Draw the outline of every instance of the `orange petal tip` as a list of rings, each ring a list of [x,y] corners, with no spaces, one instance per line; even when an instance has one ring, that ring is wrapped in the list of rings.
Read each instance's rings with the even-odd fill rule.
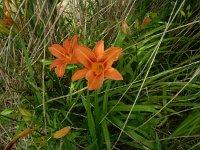
[[[57,139],[61,138],[68,134],[69,134],[70,130],[71,132],[71,128],[72,127],[68,126],[61,129],[62,130],[56,131],[53,135],[53,137]]]

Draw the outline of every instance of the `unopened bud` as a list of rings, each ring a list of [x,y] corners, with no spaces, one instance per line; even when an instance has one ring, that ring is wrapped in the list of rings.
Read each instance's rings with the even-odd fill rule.
[[[123,33],[126,34],[130,34],[131,33],[130,28],[128,25],[125,21],[123,21],[121,27]]]
[[[144,17],[143,21],[141,25],[141,29],[144,29],[151,20],[149,16],[145,16],[145,19]]]

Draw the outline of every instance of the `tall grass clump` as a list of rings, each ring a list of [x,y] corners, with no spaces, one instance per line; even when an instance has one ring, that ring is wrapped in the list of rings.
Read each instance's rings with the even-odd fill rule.
[[[0,0],[0,95],[0,149],[8,149],[12,147],[16,149],[66,150],[87,149],[98,150],[109,149],[123,150],[132,149],[200,149],[199,139],[200,121],[200,40],[200,1],[176,0],[172,1],[164,0],[87,0],[41,0]],[[123,77],[122,81],[105,80],[102,86],[96,90],[87,90],[87,80],[83,79],[73,82],[71,78],[76,71],[84,66],[79,64],[70,64],[66,67],[64,76],[58,78],[54,70],[50,70],[49,66],[55,58],[48,49],[54,43],[62,45],[65,38],[71,38],[75,35],[79,35],[78,42],[87,46],[92,49],[98,41],[104,40],[105,49],[112,47],[122,47],[122,53],[112,65]]]

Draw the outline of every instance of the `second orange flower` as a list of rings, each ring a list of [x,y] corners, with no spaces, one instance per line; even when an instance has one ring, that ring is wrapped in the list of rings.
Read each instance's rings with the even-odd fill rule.
[[[63,43],[63,46],[62,46],[58,44],[54,44],[48,48],[51,53],[58,58],[53,62],[51,63],[50,68],[51,69],[53,69],[55,66],[55,72],[58,77],[63,77],[64,73],[65,73],[65,69],[68,63],[69,64],[74,64],[79,63],[74,55],[74,50],[78,45],[77,39],[79,36],[80,35],[75,35],[71,40],[67,38]]]

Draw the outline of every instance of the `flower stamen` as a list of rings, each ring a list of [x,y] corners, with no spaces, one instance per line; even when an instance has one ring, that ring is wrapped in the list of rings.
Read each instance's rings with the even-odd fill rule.
[[[101,63],[93,63],[92,66],[93,73],[94,71],[96,75],[99,75],[103,73],[104,71],[104,65]]]

